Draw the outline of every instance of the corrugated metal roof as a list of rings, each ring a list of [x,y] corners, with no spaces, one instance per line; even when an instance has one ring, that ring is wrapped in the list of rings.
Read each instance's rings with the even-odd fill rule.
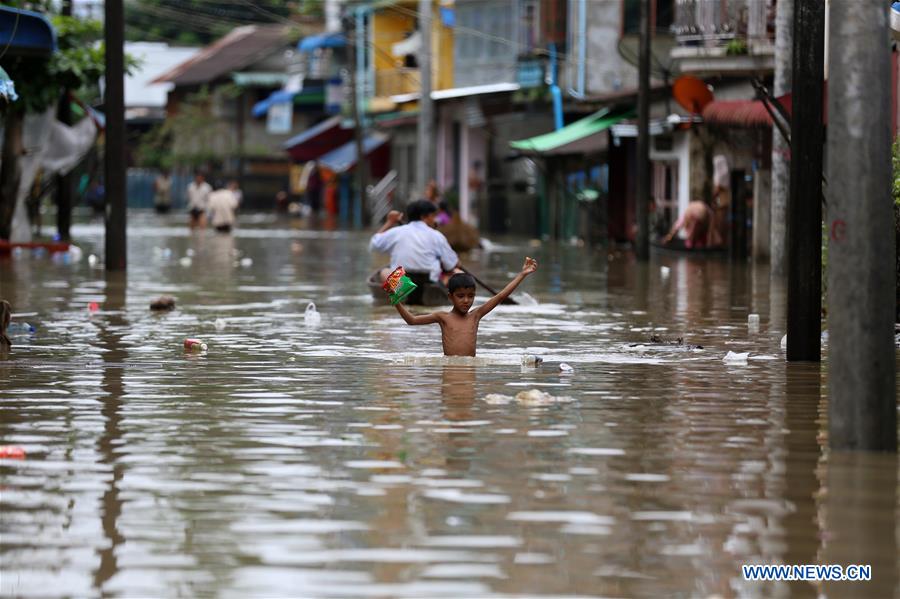
[[[761,100],[714,100],[705,107],[701,113],[705,123],[712,125],[727,126],[745,128],[767,128],[773,125],[771,116]],[[792,112],[792,97],[790,93],[777,99],[782,105],[790,116]]]
[[[276,24],[274,25],[249,25],[236,28],[222,38],[202,50],[195,56],[156,78],[153,83],[171,82],[177,85],[186,85],[207,83],[237,71],[248,67],[272,54],[288,44],[290,32],[290,27]]]

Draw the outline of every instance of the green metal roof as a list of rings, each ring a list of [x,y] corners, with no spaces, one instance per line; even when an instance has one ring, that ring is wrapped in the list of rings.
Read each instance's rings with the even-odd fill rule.
[[[582,154],[604,150],[606,146],[606,136],[601,134],[611,126],[627,118],[633,116],[633,112],[610,114],[608,108],[598,112],[570,124],[558,130],[527,139],[510,142],[511,147],[524,153],[548,155]]]

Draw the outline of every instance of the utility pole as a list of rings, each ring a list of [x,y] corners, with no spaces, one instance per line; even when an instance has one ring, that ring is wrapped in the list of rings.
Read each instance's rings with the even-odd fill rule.
[[[432,84],[432,37],[431,33],[432,21],[432,0],[419,0],[419,25],[421,40],[421,45],[419,54],[420,86],[421,95],[419,102],[420,113],[417,132],[418,137],[417,175],[416,179],[419,195],[424,194],[427,185],[433,176],[434,130],[433,102],[431,98]],[[460,181],[459,186],[466,185],[465,181]]]
[[[71,172],[57,176],[56,202],[57,210],[57,231],[60,238],[64,240],[70,239],[72,205],[73,179]],[[61,96],[57,114],[60,121],[65,125],[72,125],[71,101],[68,89],[64,89]],[[61,8],[61,16],[72,17],[72,0],[63,0]]]
[[[824,37],[825,5],[821,0],[796,0],[794,14],[793,77],[793,111],[791,127],[792,158],[788,212],[788,287],[787,361],[821,361],[821,297],[822,175],[824,134],[823,117]]]
[[[106,117],[105,144],[105,257],[106,269],[112,271],[126,270],[127,260],[126,225],[126,170],[124,104],[124,33],[123,0],[106,0],[104,32],[105,42],[105,89],[104,106]]]
[[[651,0],[640,0],[640,28],[638,117],[637,160],[637,170],[636,216],[638,228],[636,243],[636,253],[638,260],[649,260],[649,229],[648,206],[650,191],[649,133],[650,53],[650,22],[652,13],[650,5]]]
[[[787,271],[787,208],[790,191],[790,147],[777,128],[773,126],[772,138],[772,163],[770,213],[770,263],[771,273],[776,276],[784,276]],[[776,7],[776,27],[774,97],[778,98],[792,90],[792,75],[794,0],[778,0]]]
[[[365,127],[363,113],[364,83],[365,77],[360,75],[364,70],[365,29],[364,14],[357,8],[355,14],[348,18],[349,29],[354,32],[354,42],[350,50],[350,64],[352,93],[351,104],[355,126],[354,137],[357,159],[354,173],[356,191],[353,202],[353,223],[356,228],[362,228],[362,216],[367,195],[368,163],[364,147]]]
[[[895,254],[891,188],[891,71],[888,11],[882,0],[831,0],[829,25],[828,160],[828,230],[829,234],[828,295],[830,340],[829,353],[829,441],[832,449],[897,451],[897,424],[894,333]]]

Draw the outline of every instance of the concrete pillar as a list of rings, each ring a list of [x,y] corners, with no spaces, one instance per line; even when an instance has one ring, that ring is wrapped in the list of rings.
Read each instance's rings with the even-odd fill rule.
[[[126,216],[127,207],[126,180],[124,97],[124,10],[122,0],[106,0],[105,5],[104,33],[105,45],[105,75],[104,110],[106,114],[105,147],[105,186],[106,202],[105,225],[105,262],[107,271],[125,271],[127,264]]]
[[[459,208],[460,218],[463,222],[470,223],[472,222],[470,189],[468,184],[469,172],[469,145],[470,141],[469,128],[466,122],[463,113],[463,120],[460,124],[460,151],[458,179],[459,203]]]
[[[429,181],[433,178],[434,150],[434,123],[433,102],[431,98],[432,84],[432,5],[431,0],[419,0],[419,27],[421,38],[421,45],[419,53],[420,88],[421,96],[419,102],[420,114],[418,123],[417,190],[417,194],[423,194]]]
[[[829,438],[832,449],[897,450],[894,326],[895,255],[891,187],[891,135],[889,126],[891,105],[888,7],[880,0],[832,0],[830,4],[830,76],[828,96],[828,212],[826,221],[829,233],[828,296],[830,340],[829,357]]]
[[[773,125],[770,219],[770,261],[772,274],[781,276],[787,273],[786,253],[787,249],[787,203],[790,185],[790,148]],[[776,37],[774,95],[778,97],[792,90],[792,61],[794,0],[778,0],[776,10]]]
[[[770,229],[772,173],[767,169],[761,169],[756,172],[754,179],[754,188],[753,195],[754,199],[753,208],[752,254],[755,262],[767,262],[770,255]]]

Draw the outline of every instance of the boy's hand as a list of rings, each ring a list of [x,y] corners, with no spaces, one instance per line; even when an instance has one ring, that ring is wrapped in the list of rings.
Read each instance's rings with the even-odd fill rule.
[[[537,264],[536,260],[530,257],[526,257],[522,269],[522,274],[526,275],[526,276],[531,274],[537,270]]]

